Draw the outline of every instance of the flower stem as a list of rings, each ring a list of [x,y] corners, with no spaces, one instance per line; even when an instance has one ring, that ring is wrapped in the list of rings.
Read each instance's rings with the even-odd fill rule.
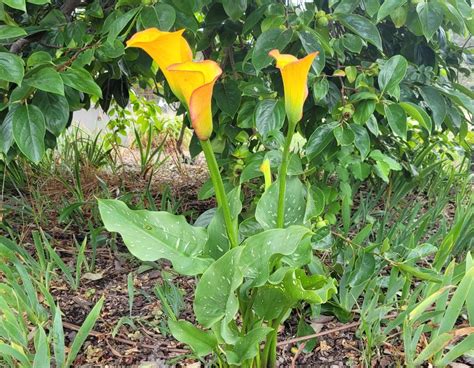
[[[238,245],[238,239],[236,229],[236,227],[233,222],[229,204],[219,169],[211,144],[209,140],[203,140],[201,144],[207,163],[213,185],[215,190],[218,207],[222,209],[226,226],[228,236],[232,249]]]
[[[285,203],[286,181],[289,162],[289,155],[290,147],[292,139],[296,125],[296,123],[289,122],[287,136],[285,141],[280,170],[279,177],[279,192],[278,197],[277,220],[277,228],[284,228]]]
[[[267,336],[263,352],[262,353],[262,363],[263,361],[262,367],[269,368],[274,368],[276,365],[276,356],[278,329],[280,324],[287,312],[286,310],[280,314],[275,320],[269,321],[269,325],[274,329]]]

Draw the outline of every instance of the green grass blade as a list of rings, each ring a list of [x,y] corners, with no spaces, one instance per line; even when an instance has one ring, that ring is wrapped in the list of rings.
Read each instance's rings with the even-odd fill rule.
[[[26,355],[18,350],[4,343],[0,342],[0,356],[8,356],[16,360],[21,363],[21,368],[26,368],[31,367],[31,363]]]
[[[44,329],[41,327],[39,327],[35,336],[35,346],[36,350],[34,359],[33,364],[33,368],[45,368],[50,367],[49,347]]]
[[[53,336],[52,343],[53,341],[53,348],[56,365],[56,367],[60,368],[64,366],[65,358],[65,345],[64,332],[62,322],[61,311],[58,304],[54,317],[53,324],[53,328],[52,332]]]
[[[442,367],[446,366],[467,352],[473,349],[474,345],[474,334],[470,334],[472,335],[467,336],[463,341],[459,343],[447,353],[443,357],[443,358],[436,362],[436,366]]]
[[[453,336],[449,333],[443,333],[436,338],[424,349],[423,349],[414,362],[415,365],[418,365],[424,362],[430,358],[435,354],[445,348],[451,340]]]
[[[465,275],[459,284],[456,290],[450,301],[444,316],[440,323],[439,330],[439,334],[447,332],[453,328],[457,319],[460,314],[465,301],[468,296],[472,286],[474,282],[474,267],[472,267]]]
[[[101,310],[104,302],[103,296],[97,303],[91,311],[82,325],[77,334],[73,342],[65,364],[64,367],[66,368],[70,367],[76,358],[82,346],[96,322],[100,315]]]
[[[445,286],[432,294],[426,298],[420,303],[410,312],[409,317],[410,321],[413,322],[417,320],[426,310],[430,305],[434,303],[437,299],[451,288],[451,286]]]

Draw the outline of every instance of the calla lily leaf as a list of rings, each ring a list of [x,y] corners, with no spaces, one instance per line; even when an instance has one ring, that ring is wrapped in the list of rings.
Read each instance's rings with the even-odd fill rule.
[[[201,256],[207,237],[205,229],[189,225],[184,216],[178,216],[162,211],[130,210],[125,203],[118,200],[99,200],[99,208],[102,219],[107,230],[120,233],[127,247],[132,254],[143,261],[153,261],[163,258],[171,261],[175,270],[184,275],[197,275],[203,273],[213,261]]]

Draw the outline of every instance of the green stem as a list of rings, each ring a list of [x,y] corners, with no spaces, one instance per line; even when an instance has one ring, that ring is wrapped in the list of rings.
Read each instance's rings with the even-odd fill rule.
[[[288,133],[285,141],[280,170],[279,177],[279,193],[278,197],[277,220],[277,228],[284,228],[285,202],[286,182],[289,160],[290,147],[296,124],[289,122],[288,129]]]
[[[268,334],[266,340],[264,349],[262,355],[262,367],[267,368],[272,368],[276,366],[276,348],[278,332],[278,329],[283,318],[286,314],[287,311],[282,312],[276,319],[270,322],[273,331]]]
[[[211,144],[209,140],[200,141],[206,159],[212,182],[215,190],[218,207],[222,208],[228,236],[232,249],[238,245],[237,229],[232,219],[229,203],[224,187],[221,175],[219,169]]]

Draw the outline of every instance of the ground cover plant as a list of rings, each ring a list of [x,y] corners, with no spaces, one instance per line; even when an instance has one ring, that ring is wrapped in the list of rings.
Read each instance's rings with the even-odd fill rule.
[[[471,253],[474,240],[471,173],[473,94],[469,81],[474,10],[468,0],[393,1],[235,2],[221,1],[2,1],[0,9],[0,77],[2,95],[0,137],[2,184],[1,268],[0,363],[9,366],[70,366],[76,364],[188,363],[197,361],[207,365],[260,367],[337,364],[371,366],[472,364],[474,345],[474,270]],[[70,125],[73,111],[99,105],[112,116],[107,132],[90,137]],[[155,102],[138,96],[143,89],[161,96],[176,112],[177,118],[166,117]],[[128,129],[133,144],[130,150],[121,146]]]

